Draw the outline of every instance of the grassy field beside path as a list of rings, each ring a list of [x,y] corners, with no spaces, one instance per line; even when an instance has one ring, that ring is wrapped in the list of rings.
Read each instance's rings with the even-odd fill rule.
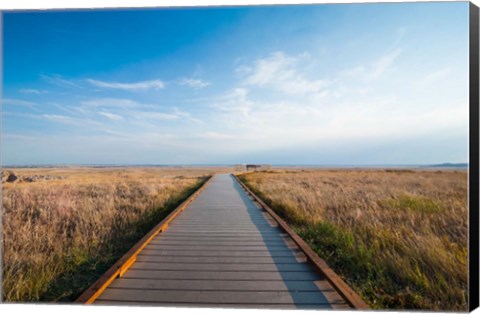
[[[467,311],[467,222],[468,212],[466,171],[360,170],[290,170],[286,169],[239,175],[240,179],[290,224],[299,235],[356,291],[374,308]]]
[[[73,301],[141,238],[192,193],[212,174],[217,170],[212,169],[156,168],[147,169],[143,168],[64,168],[50,169],[11,169],[17,178],[14,182],[3,182],[2,187],[3,217],[3,300],[26,302],[51,301],[68,302]]]

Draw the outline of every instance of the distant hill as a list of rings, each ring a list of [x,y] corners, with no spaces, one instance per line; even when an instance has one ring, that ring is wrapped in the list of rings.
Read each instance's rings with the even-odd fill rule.
[[[442,168],[468,168],[468,163],[443,163],[441,164],[436,164],[427,166],[425,167]]]

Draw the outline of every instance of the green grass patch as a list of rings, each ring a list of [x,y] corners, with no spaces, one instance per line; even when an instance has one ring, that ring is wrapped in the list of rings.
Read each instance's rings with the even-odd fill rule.
[[[391,198],[383,200],[379,202],[380,206],[387,208],[403,210],[408,210],[419,213],[427,214],[442,213],[445,209],[441,204],[430,198],[421,196],[403,195],[397,198]]]

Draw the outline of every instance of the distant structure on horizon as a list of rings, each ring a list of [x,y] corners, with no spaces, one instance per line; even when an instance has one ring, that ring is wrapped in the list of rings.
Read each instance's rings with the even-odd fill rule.
[[[263,171],[268,170],[272,167],[268,164],[248,164],[244,165],[242,164],[238,164],[236,165],[235,166],[235,170],[238,171]]]

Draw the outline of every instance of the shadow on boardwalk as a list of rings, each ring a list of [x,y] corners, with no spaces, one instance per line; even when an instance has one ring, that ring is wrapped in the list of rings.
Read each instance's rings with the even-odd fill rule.
[[[297,308],[318,308],[327,309],[331,308],[323,291],[315,284],[315,280],[321,280],[322,278],[315,271],[312,266],[305,262],[303,255],[298,248],[291,248],[287,242],[293,242],[280,230],[276,227],[270,226],[264,215],[264,210],[256,206],[252,198],[246,193],[238,182],[231,175],[233,188],[237,191],[246,208],[252,222],[256,226],[271,257],[291,297]]]

